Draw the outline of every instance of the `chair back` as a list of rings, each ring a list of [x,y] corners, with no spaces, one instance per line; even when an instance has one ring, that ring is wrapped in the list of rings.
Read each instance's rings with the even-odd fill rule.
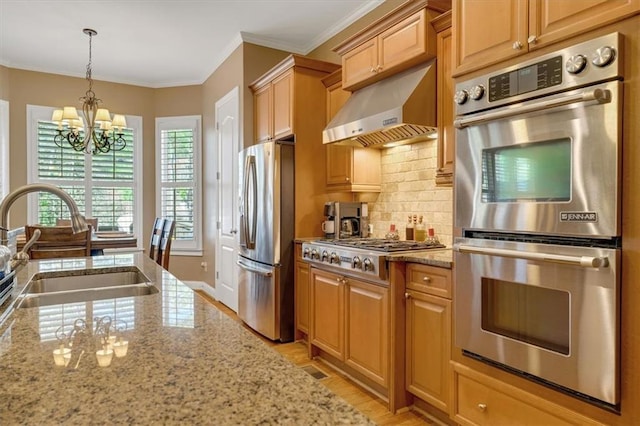
[[[92,226],[93,230],[96,231],[98,230],[98,218],[85,218],[86,223]],[[56,226],[71,226],[71,220],[69,219],[56,219]]]
[[[171,242],[172,240],[175,227],[175,222],[173,219],[161,218],[155,218],[150,240],[149,257],[164,268],[168,269],[170,257]]]
[[[40,230],[41,234],[39,238],[30,248],[27,252],[31,259],[49,259],[54,258],[85,257],[91,255],[91,224],[88,230],[75,234],[70,226],[62,226],[48,227],[36,225],[34,226],[26,225],[25,232],[27,241],[31,238],[36,230]]]

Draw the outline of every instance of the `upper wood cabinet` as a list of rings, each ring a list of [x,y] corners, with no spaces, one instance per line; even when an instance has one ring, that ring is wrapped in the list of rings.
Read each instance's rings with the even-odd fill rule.
[[[609,24],[640,11],[640,0],[593,0],[571,1],[547,0],[454,0],[453,9],[453,28],[454,76],[456,76],[488,66],[601,26]]]
[[[357,192],[381,192],[381,174],[380,151],[376,149],[333,145],[326,145],[326,179],[327,191],[332,192],[340,191]],[[343,89],[341,83],[341,71],[339,70],[321,80],[327,89],[327,100],[326,105],[327,123],[332,119],[348,99],[351,93]]]
[[[453,177],[455,154],[455,130],[453,125],[454,115],[454,85],[452,77],[452,46],[451,13],[450,11],[439,16],[433,20],[432,24],[437,32],[436,40],[437,50],[437,122],[438,134],[437,165],[435,181],[437,186],[451,186],[453,182]]]
[[[393,74],[423,62],[436,56],[436,49],[435,32],[429,23],[431,19],[443,12],[450,9],[450,1],[444,0],[426,1],[407,1],[402,5],[334,48],[337,53],[342,56],[342,85],[344,89],[352,91],[373,83]]]
[[[293,121],[293,70],[289,70],[256,90],[254,94],[254,117],[255,141],[259,143],[271,140],[283,139],[294,134]]]
[[[295,141],[295,237],[321,236],[320,223],[325,219],[323,212],[326,191],[325,178],[313,179],[307,177],[314,174],[321,175],[325,154],[325,149],[322,143],[322,131],[326,125],[325,111],[322,107],[326,101],[326,88],[321,80],[341,67],[337,64],[321,61],[298,55],[290,55],[248,86],[252,90],[254,101],[253,140],[247,135],[247,144],[265,142],[271,140],[282,140]]]

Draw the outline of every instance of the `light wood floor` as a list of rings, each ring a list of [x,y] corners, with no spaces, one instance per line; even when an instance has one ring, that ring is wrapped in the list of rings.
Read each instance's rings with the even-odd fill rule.
[[[310,360],[307,356],[306,346],[303,342],[281,343],[275,343],[265,338],[247,327],[252,332],[294,364],[301,367],[312,366],[324,373],[327,377],[319,379],[322,384],[341,397],[377,424],[382,425],[396,425],[411,426],[436,425],[440,424],[411,411],[404,412],[394,415],[387,410],[385,403],[374,395],[354,384],[339,372],[334,370],[319,360]],[[220,310],[236,320],[240,322],[239,318],[231,309],[211,298],[200,290],[196,292]]]

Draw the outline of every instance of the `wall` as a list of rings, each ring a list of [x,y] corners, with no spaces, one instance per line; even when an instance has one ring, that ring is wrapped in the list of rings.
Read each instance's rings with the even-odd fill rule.
[[[0,65],[0,99],[4,100],[8,100],[10,95],[9,92],[9,68],[4,66]]]
[[[427,226],[431,225],[440,241],[450,247],[452,243],[453,192],[451,187],[435,187],[435,176],[437,165],[437,141],[427,141],[383,150],[381,158],[382,190],[378,196],[364,195],[359,196],[359,201],[368,201],[369,206],[370,222],[374,227],[374,237],[383,238],[392,223],[395,224],[401,238],[405,238],[405,226],[407,222],[407,216],[415,214],[424,216],[424,222]]]

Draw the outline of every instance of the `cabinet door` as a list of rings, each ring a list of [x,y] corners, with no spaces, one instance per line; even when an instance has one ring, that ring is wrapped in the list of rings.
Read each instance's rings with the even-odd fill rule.
[[[478,69],[527,52],[528,20],[528,5],[527,0],[490,0],[476,1],[454,0],[453,9],[453,46],[455,70],[453,75],[459,75],[463,73]]]
[[[350,185],[353,174],[352,166],[353,164],[353,147],[329,145],[326,152],[326,174],[327,186],[338,185]]]
[[[437,70],[437,97],[438,147],[438,164],[436,172],[436,185],[441,186],[451,186],[453,183],[453,171],[455,156],[455,134],[453,125],[454,115],[454,104],[453,100],[454,92],[454,82],[451,76],[452,74],[451,45],[452,43],[451,30],[450,28],[438,33],[437,38],[437,49],[438,53]]]
[[[389,71],[401,64],[405,64],[415,58],[419,58],[423,56],[427,53],[427,38],[426,8],[407,18],[380,34],[378,38],[378,72],[383,71]]]
[[[344,287],[343,278],[339,275],[311,268],[311,319],[310,342],[340,360],[344,362]]]
[[[446,299],[409,290],[407,294],[406,313],[406,376],[407,390],[418,397],[445,412],[449,412],[450,398],[450,384],[451,326],[451,301]]]
[[[576,34],[581,33],[593,28],[603,26],[632,14],[640,10],[640,0],[582,0],[577,2],[573,1],[541,0],[529,0],[529,31],[530,49],[546,45],[553,42],[560,41]]]
[[[272,94],[271,85],[267,84],[254,93],[254,123],[255,143],[269,141],[272,136],[272,106]]]
[[[296,261],[295,280],[295,306],[296,326],[298,330],[308,334],[309,330],[309,269],[309,265],[303,261]]]
[[[349,88],[371,77],[377,72],[378,62],[378,44],[377,37],[365,42],[342,56],[342,84],[344,88]]]
[[[346,349],[345,356],[347,364],[382,386],[387,387],[389,379],[389,297],[387,288],[371,284],[350,278],[347,287],[346,318]]]
[[[274,79],[272,83],[273,101],[273,133],[272,135],[274,139],[281,139],[293,134],[293,82],[294,84],[293,70],[290,70]]]

